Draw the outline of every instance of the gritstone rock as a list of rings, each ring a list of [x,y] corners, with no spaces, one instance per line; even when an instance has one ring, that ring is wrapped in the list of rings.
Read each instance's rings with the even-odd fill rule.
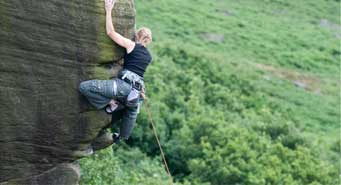
[[[31,1],[13,0],[1,0],[0,5],[0,125],[0,149],[1,153],[0,162],[0,184],[30,184],[67,185],[78,184],[79,178],[79,167],[75,161],[81,157],[80,153],[88,148],[101,130],[109,124],[110,118],[104,112],[94,110],[78,92],[78,86],[81,81],[95,78],[100,79],[110,78],[110,70],[106,66],[111,66],[112,71],[116,71],[119,65],[115,65],[123,56],[124,50],[116,45],[106,36],[104,4],[102,0],[52,0],[48,1],[40,0]],[[114,24],[117,31],[127,37],[132,38],[134,34],[135,20],[134,0],[118,0],[113,12],[114,16]]]

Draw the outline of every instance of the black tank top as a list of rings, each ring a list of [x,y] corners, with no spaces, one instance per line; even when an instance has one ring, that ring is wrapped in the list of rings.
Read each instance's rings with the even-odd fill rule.
[[[137,74],[142,77],[143,77],[146,69],[149,64],[151,63],[152,59],[151,55],[148,50],[144,46],[139,43],[136,43],[134,48],[129,54],[125,54],[124,59],[124,69],[126,69],[131,71]]]

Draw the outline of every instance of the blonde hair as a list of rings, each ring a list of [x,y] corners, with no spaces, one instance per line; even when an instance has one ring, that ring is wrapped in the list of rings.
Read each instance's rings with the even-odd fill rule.
[[[139,29],[136,33],[136,41],[146,46],[147,45],[151,43],[152,41],[152,33],[150,29],[145,27],[143,27]]]

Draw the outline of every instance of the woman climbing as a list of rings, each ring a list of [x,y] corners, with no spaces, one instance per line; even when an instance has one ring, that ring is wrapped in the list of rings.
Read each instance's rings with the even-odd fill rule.
[[[113,138],[116,143],[121,139],[127,140],[131,134],[137,117],[140,97],[144,99],[144,82],[143,78],[146,68],[150,64],[152,59],[151,55],[146,47],[152,42],[152,35],[150,29],[143,27],[136,32],[135,38],[135,42],[123,36],[116,32],[112,23],[112,10],[115,4],[116,0],[105,0],[106,20],[106,31],[108,36],[115,42],[126,49],[126,53],[124,57],[124,62],[123,69],[119,74],[117,78],[112,80],[95,80],[85,81],[80,84],[79,89],[82,94],[86,96],[90,103],[98,109],[103,109],[108,113],[114,114],[112,122],[114,122],[118,120],[117,114],[122,114],[122,121],[119,133],[114,133]]]

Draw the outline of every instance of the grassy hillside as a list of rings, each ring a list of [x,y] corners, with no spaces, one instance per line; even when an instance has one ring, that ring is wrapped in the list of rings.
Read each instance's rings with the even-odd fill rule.
[[[340,23],[340,0],[289,1],[279,0],[245,0],[241,1],[223,0],[206,1],[202,0],[171,0],[136,0],[138,26],[147,26],[152,29],[154,42],[150,48],[154,59],[146,74],[147,89],[152,111],[173,174],[179,184],[339,184],[340,170],[340,42],[341,36]],[[148,125],[146,114],[144,110],[140,115],[132,138],[122,152],[114,152],[114,159],[108,150],[81,162],[84,174],[82,184],[151,184],[148,179],[152,176],[156,184],[167,184],[167,178],[161,167],[158,150]],[[101,165],[101,171],[89,171]],[[124,166],[131,161],[138,161],[132,165]],[[102,170],[108,171],[109,175],[103,175]],[[129,153],[122,158],[121,153]],[[94,181],[95,176],[100,180]],[[137,177],[130,179],[126,177]]]

